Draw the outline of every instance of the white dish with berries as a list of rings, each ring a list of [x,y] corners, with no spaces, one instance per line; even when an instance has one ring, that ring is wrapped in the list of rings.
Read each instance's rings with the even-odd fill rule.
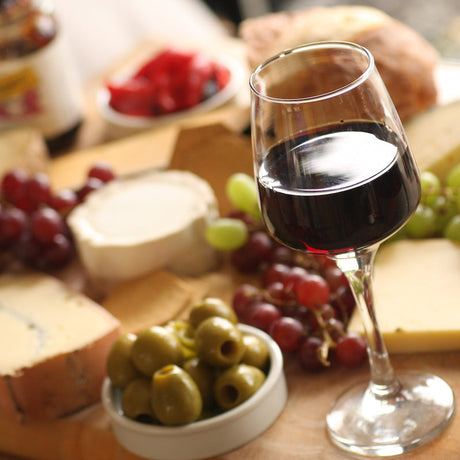
[[[114,103],[118,93],[129,98],[136,92],[138,88],[131,90],[130,83],[134,78],[150,61],[146,61],[114,74],[97,90],[96,102],[101,115],[106,122],[109,136],[115,138],[133,134],[151,128],[181,120],[185,118],[204,113],[215,109],[226,103],[236,95],[244,80],[244,70],[242,64],[233,57],[229,55],[220,54],[215,56],[199,53],[225,71],[227,75],[223,84],[219,87],[211,78],[199,98],[175,110],[165,104],[154,114],[140,104],[128,102]],[[153,96],[146,90],[147,95],[142,95],[143,102],[151,97],[155,98],[161,90],[155,89]],[[189,94],[190,90],[184,88],[184,94]],[[191,54],[199,54],[196,52],[187,52]]]

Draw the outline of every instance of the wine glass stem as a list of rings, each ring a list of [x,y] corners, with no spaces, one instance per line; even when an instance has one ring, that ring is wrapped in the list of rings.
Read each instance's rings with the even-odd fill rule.
[[[395,376],[383,338],[379,328],[375,312],[372,285],[374,261],[378,246],[375,246],[343,255],[339,255],[334,257],[337,264],[347,277],[349,281],[355,297],[356,303],[360,313],[366,335],[368,346],[368,353],[371,375],[371,390],[381,398],[385,398],[398,391],[401,386]]]

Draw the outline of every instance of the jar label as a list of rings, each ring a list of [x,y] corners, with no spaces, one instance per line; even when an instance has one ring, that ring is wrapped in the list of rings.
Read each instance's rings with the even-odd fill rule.
[[[21,125],[30,125],[40,129],[46,138],[53,138],[72,128],[81,118],[82,111],[77,79],[72,67],[64,42],[60,37],[56,37],[49,45],[38,51],[22,58],[0,62],[0,128],[9,128]]]

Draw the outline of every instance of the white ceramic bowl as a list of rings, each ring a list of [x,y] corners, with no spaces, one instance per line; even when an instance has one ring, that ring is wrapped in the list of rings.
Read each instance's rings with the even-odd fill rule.
[[[287,388],[283,368],[283,356],[278,346],[267,334],[250,326],[240,325],[241,331],[256,335],[263,339],[269,347],[270,355],[270,369],[264,384],[254,395],[237,407],[224,413],[208,419],[177,427],[158,426],[140,423],[123,416],[120,407],[120,391],[112,387],[108,378],[104,382],[102,392],[102,402],[111,419],[112,427],[119,442],[130,452],[149,459],[166,460],[190,460],[220,455],[239,447],[261,434],[275,421],[285,406],[287,395]]]
[[[230,72],[230,79],[226,86],[215,94],[192,108],[185,110],[165,115],[151,117],[133,116],[123,114],[111,108],[110,103],[110,93],[106,86],[99,87],[96,93],[96,103],[100,114],[107,124],[109,137],[114,138],[122,137],[133,134],[152,128],[181,120],[188,117],[204,113],[215,109],[224,104],[234,97],[240,88],[244,80],[244,69],[241,63],[231,56],[225,55],[220,55],[216,56],[210,56],[216,61],[228,68]],[[126,80],[138,68],[134,66],[132,70],[125,70],[110,77],[110,80],[119,81]]]

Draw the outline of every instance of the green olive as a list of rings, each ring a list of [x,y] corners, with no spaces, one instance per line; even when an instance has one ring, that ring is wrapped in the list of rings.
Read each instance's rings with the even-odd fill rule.
[[[152,377],[157,370],[168,364],[181,364],[184,358],[182,346],[179,339],[172,331],[160,326],[153,326],[139,333],[137,338],[132,347],[131,354],[131,358],[136,368],[141,372],[148,377]]]
[[[219,407],[224,410],[229,410],[239,405],[250,397],[261,387],[265,380],[265,374],[259,368],[244,364],[239,364],[225,370],[218,376],[214,385],[214,397]]]
[[[227,367],[239,363],[244,353],[245,349],[241,332],[235,325],[225,318],[219,317],[210,317],[203,321],[198,327],[195,332],[195,339],[197,355],[200,359],[211,366],[222,367]]]
[[[182,367],[193,379],[197,385],[201,395],[203,404],[203,408],[209,408],[214,404],[213,388],[215,377],[215,373],[213,369],[202,361],[197,357],[192,357],[183,363]]]
[[[154,374],[152,385],[153,390],[152,399],[152,406],[156,417],[163,425],[180,425],[192,422],[199,418],[202,410],[202,400],[198,387],[190,375],[180,367],[175,365],[168,365],[163,367]]]
[[[193,306],[189,314],[189,321],[193,328],[197,328],[202,321],[210,317],[217,316],[225,318],[234,324],[238,322],[237,316],[232,307],[222,300],[218,298],[208,297],[201,302]]]
[[[196,355],[194,335],[194,328],[188,322],[181,320],[174,320],[167,323],[165,327],[173,332],[179,339],[181,343],[183,349],[184,355],[184,359],[187,359],[191,357]]]
[[[260,369],[264,369],[268,363],[269,357],[269,351],[267,346],[265,342],[260,338],[252,334],[243,334],[243,341],[245,345],[245,352],[243,356],[241,361],[242,363],[254,366]]]
[[[123,388],[132,380],[140,376],[140,372],[135,367],[130,358],[133,345],[136,339],[136,335],[131,333],[126,333],[121,335],[116,339],[111,348],[107,360],[107,374],[113,385]]]
[[[121,407],[125,416],[139,421],[150,422],[154,422],[154,416],[151,403],[152,391],[150,380],[144,377],[136,378],[128,384],[123,391],[121,399]]]

